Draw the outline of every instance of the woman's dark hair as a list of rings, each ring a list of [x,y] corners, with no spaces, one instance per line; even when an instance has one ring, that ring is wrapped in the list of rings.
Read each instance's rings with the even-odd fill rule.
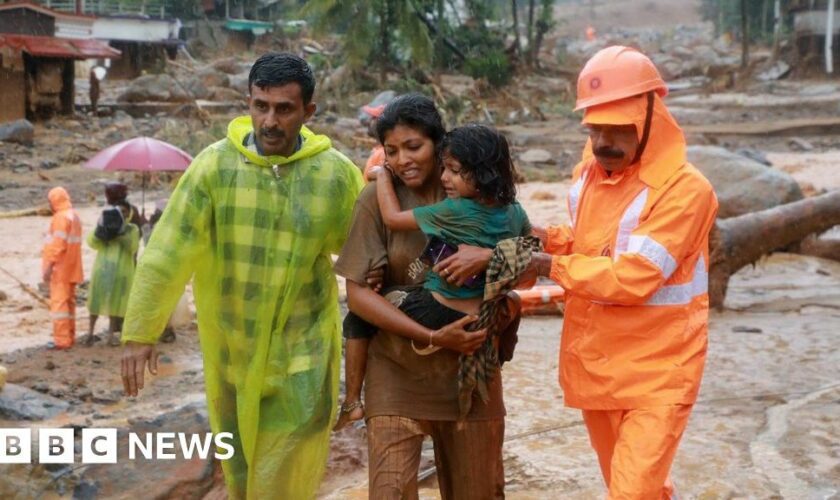
[[[393,129],[398,125],[404,125],[417,130],[433,141],[437,150],[446,132],[442,119],[433,101],[427,97],[416,93],[412,93],[397,97],[387,105],[376,124],[376,135],[380,143],[384,145],[385,134]]]
[[[311,68],[305,60],[293,54],[272,52],[260,56],[252,66],[249,73],[248,86],[249,90],[255,85],[262,89],[294,83],[299,84],[304,105],[310,104],[313,96],[315,87],[315,80]]]
[[[493,128],[478,124],[469,124],[453,129],[445,135],[442,145],[443,155],[449,155],[461,164],[461,175],[474,183],[481,199],[495,204],[506,205],[515,201],[516,193],[515,180],[515,170],[506,138],[499,132]]]

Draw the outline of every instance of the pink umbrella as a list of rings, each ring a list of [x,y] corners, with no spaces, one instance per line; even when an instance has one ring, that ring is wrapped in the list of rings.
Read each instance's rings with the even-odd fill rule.
[[[157,171],[184,171],[192,161],[192,157],[182,150],[168,143],[150,137],[137,137],[119,143],[102,150],[84,164],[85,168],[107,171],[143,171],[142,191],[143,201],[143,215],[144,213],[146,176],[146,172]]]

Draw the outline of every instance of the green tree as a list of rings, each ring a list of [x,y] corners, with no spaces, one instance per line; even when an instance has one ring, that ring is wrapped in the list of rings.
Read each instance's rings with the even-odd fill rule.
[[[742,24],[742,7],[741,0],[703,0],[701,7],[701,13],[706,20],[713,21],[717,34],[732,33],[741,38],[744,31]],[[774,9],[776,0],[749,0],[744,3],[743,7],[746,14],[746,30],[748,40],[752,42],[758,41],[768,43],[773,41],[775,29]],[[786,14],[792,2],[788,0],[780,0],[782,23],[786,24],[790,22]]]
[[[402,56],[421,66],[427,66],[431,63],[433,42],[425,25],[418,15],[416,8],[411,2],[403,0],[361,0],[352,2],[340,0],[311,0],[304,6],[303,13],[314,21],[315,28],[322,32],[339,30],[343,35],[343,51],[348,65],[355,69],[370,66],[378,67],[383,81],[386,71]],[[404,49],[402,53],[397,49]]]

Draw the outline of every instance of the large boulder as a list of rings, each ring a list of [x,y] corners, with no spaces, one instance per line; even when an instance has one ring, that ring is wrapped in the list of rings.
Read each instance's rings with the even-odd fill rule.
[[[154,74],[141,76],[131,82],[127,90],[117,98],[119,102],[190,102],[191,98],[173,77],[167,74]]]
[[[43,394],[34,390],[15,384],[6,384],[0,393],[0,419],[15,420],[43,420],[51,418],[67,410],[70,406],[67,402],[47,394]]]
[[[14,142],[26,145],[32,145],[34,140],[34,127],[28,120],[20,119],[8,123],[0,124],[0,142]]]
[[[235,89],[223,87],[211,87],[209,90],[210,94],[209,99],[215,102],[243,102],[247,96],[247,94]]]
[[[201,70],[196,73],[195,78],[199,79],[207,88],[216,87],[226,87],[230,85],[230,75],[210,67]]]
[[[212,68],[218,71],[231,75],[237,74],[250,71],[251,63],[243,61],[235,57],[230,57],[228,58],[219,60],[213,63]]]
[[[193,77],[186,79],[184,83],[184,88],[196,99],[207,99],[211,96],[212,92],[200,77],[194,76]]]
[[[719,218],[727,218],[770,208],[802,199],[803,195],[799,185],[789,174],[766,166],[746,157],[716,146],[689,146],[688,151],[688,160],[702,172],[713,185],[720,204]]]
[[[249,79],[249,72],[244,72],[235,74],[229,76],[229,82],[228,86],[233,89],[245,94],[249,93],[248,83]]]

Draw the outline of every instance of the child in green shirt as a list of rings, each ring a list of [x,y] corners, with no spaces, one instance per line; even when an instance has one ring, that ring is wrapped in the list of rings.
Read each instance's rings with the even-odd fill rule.
[[[497,130],[481,125],[473,124],[456,128],[445,135],[441,150],[442,173],[441,179],[447,198],[435,204],[401,211],[394,188],[391,171],[383,167],[377,174],[377,196],[383,221],[393,231],[421,230],[430,240],[421,260],[432,266],[455,251],[460,244],[493,249],[499,241],[531,234],[531,226],[526,213],[515,198],[514,168],[507,141]],[[445,277],[429,269],[423,288],[414,287],[399,291],[398,307],[414,320],[430,329],[437,330],[469,314],[476,314],[483,298],[485,280],[477,275],[460,287],[449,284]],[[345,317],[344,327],[348,353],[355,350],[355,343],[363,344],[365,350],[370,338],[376,333],[376,328],[351,312]],[[352,408],[343,404],[336,429],[362,417],[360,395],[347,392],[347,401],[354,401]],[[365,368],[364,363],[357,364],[356,360],[365,358],[348,355],[345,360],[347,372],[363,375]],[[431,354],[437,350],[431,337],[429,347],[414,350],[421,355]]]

